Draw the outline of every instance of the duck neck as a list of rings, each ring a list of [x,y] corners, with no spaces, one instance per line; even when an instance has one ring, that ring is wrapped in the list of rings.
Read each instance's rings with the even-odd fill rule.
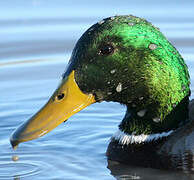
[[[138,136],[139,137],[142,135],[159,135],[163,134],[165,136],[169,135],[170,133],[171,132],[175,130],[179,127],[183,125],[187,122],[188,118],[188,109],[189,97],[187,96],[181,100],[176,106],[177,107],[172,107],[172,110],[165,116],[155,117],[155,112],[156,112],[160,111],[161,115],[165,113],[161,110],[165,110],[165,107],[159,108],[159,110],[157,106],[148,107],[141,110],[140,110],[135,107],[131,107],[131,105],[127,105],[127,110],[125,115],[122,121],[119,126],[119,131],[128,135]]]

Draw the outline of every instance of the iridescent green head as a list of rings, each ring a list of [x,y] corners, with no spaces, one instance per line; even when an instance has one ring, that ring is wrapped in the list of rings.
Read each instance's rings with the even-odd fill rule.
[[[178,128],[181,123],[184,123],[188,116],[188,106],[190,90],[189,87],[189,76],[188,71],[183,59],[177,51],[158,29],[148,22],[146,20],[132,16],[117,16],[105,19],[89,28],[78,41],[73,51],[72,56],[61,83],[48,102],[42,109],[14,132],[11,138],[11,142],[14,148],[18,143],[34,139],[47,133],[74,114],[89,105],[95,102],[106,101],[111,101],[118,102],[127,106],[127,111],[125,116],[119,127],[121,131],[130,134],[152,134],[166,131],[165,136],[174,129]]]
[[[187,111],[188,97],[190,93],[189,84],[189,76],[186,64],[181,56],[173,46],[164,36],[159,30],[150,23],[143,19],[129,15],[131,16],[118,16],[107,18],[89,28],[82,36],[77,43],[74,49],[71,59],[70,64],[65,76],[74,68],[76,80],[81,90],[85,93],[91,93],[95,95],[97,101],[113,101],[127,105],[128,110],[131,114],[130,117],[124,119],[120,126],[124,131],[131,132],[136,131],[137,134],[144,133],[152,133],[160,131],[164,131],[177,128],[180,121],[184,121],[187,115]],[[181,103],[185,107],[180,111]]]

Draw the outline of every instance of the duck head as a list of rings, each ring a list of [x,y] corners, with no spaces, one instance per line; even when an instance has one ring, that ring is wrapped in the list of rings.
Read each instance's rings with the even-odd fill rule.
[[[127,111],[125,116],[119,127],[123,131],[127,133],[148,134],[162,132],[174,129],[187,118],[187,113],[188,97],[190,93],[189,84],[189,76],[188,71],[183,59],[177,51],[158,29],[150,23],[143,19],[129,15],[130,16],[116,16],[105,19],[89,28],[81,37],[78,41],[74,49],[61,83],[48,102],[41,110],[16,130],[11,137],[11,142],[14,147],[21,142],[28,141],[42,136],[50,131],[76,113],[92,103],[104,101],[111,101],[118,102],[127,106]]]

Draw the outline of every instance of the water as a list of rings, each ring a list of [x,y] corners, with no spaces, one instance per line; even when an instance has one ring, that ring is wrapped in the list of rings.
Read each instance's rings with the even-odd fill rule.
[[[64,179],[68,180],[115,179],[191,179],[189,175],[176,172],[142,168],[123,165],[107,161],[105,154],[111,135],[117,130],[117,126],[121,120],[126,108],[116,103],[107,103],[105,102],[92,105],[70,118],[66,123],[62,124],[53,131],[40,139],[21,144],[16,152],[13,151],[9,143],[9,139],[10,135],[17,126],[28,119],[33,114],[44,104],[55,89],[70,57],[71,52],[76,41],[86,29],[103,18],[117,14],[131,14],[146,18],[159,28],[170,40],[177,48],[184,58],[188,65],[191,77],[191,89],[193,94],[194,62],[194,1],[190,0],[183,3],[181,0],[171,1],[163,0],[160,4],[156,4],[156,1],[145,1],[141,0],[135,1],[104,1],[100,0],[93,2],[87,0],[78,2],[74,1],[28,0],[30,1],[19,0],[15,2],[9,0],[0,2],[0,111],[0,179]],[[12,160],[13,156],[19,157],[17,161]]]

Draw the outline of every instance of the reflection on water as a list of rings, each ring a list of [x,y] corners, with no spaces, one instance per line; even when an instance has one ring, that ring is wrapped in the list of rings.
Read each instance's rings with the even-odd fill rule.
[[[164,170],[160,170],[148,168],[144,168],[129,166],[115,162],[109,161],[108,163],[108,167],[111,171],[111,173],[116,179],[121,180],[129,180],[131,179],[136,180],[140,179],[147,180],[162,180],[166,179],[171,180],[185,180],[192,179],[194,178],[193,175],[181,173],[182,172],[170,171]]]
[[[151,0],[147,2],[142,0],[134,1],[123,1],[122,4],[118,1],[95,1],[93,5],[88,1],[84,1],[80,4],[74,1],[68,2],[58,0],[54,2],[49,0],[47,1],[29,0],[31,1],[20,1],[21,4],[15,4],[8,1],[4,1],[0,2],[1,15],[0,20],[0,121],[0,179],[72,179],[70,180],[113,179],[191,179],[189,175],[173,172],[127,166],[113,162],[107,162],[105,154],[111,135],[117,130],[117,126],[125,112],[125,107],[115,103],[101,103],[92,105],[74,116],[47,135],[37,140],[21,144],[18,150],[14,153],[9,143],[9,136],[17,126],[26,120],[40,108],[48,99],[58,84],[60,77],[64,70],[76,41],[87,28],[103,17],[119,14],[132,14],[147,18],[160,28],[177,48],[183,56],[187,62],[192,80],[194,76],[194,11],[193,13],[194,2],[190,0],[183,4],[173,1],[164,0],[160,5]],[[12,156],[19,157],[17,161],[12,160]],[[193,93],[193,80],[190,88]]]

